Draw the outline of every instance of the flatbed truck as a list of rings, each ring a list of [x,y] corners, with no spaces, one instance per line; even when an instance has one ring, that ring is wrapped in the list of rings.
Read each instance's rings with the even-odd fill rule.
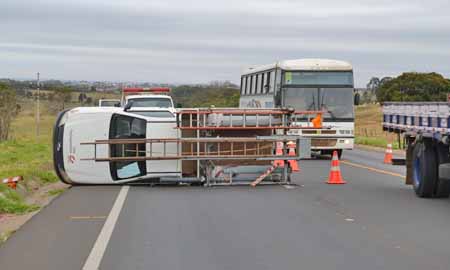
[[[383,113],[383,130],[403,135],[404,140],[406,144],[406,175],[405,184],[412,185],[417,196],[424,198],[447,198],[450,193],[450,103],[444,102],[387,102],[382,105]]]

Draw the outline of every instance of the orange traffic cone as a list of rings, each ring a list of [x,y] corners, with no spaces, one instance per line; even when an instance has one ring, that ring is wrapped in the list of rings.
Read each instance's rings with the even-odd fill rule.
[[[277,142],[276,145],[276,155],[278,156],[282,156],[283,154],[283,142]],[[275,160],[273,164],[276,167],[284,167],[284,160]]]
[[[330,172],[329,174],[329,178],[326,183],[329,184],[346,184],[346,181],[344,180],[343,179],[340,171],[338,155],[337,151],[334,151],[333,154]]]
[[[392,144],[388,144],[387,147],[385,154],[384,161],[385,164],[392,164],[393,153],[392,148]]]
[[[295,151],[296,145],[297,144],[292,141],[288,141],[290,142],[287,142],[287,146],[289,150],[288,155],[291,156],[296,156]],[[290,166],[293,172],[299,172],[300,170],[297,160],[288,160]]]

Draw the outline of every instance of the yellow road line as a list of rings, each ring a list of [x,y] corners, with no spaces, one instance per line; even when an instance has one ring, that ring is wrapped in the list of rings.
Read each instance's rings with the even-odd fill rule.
[[[393,176],[403,178],[405,178],[405,176],[400,174],[383,170],[370,167],[355,163],[349,162],[350,161],[341,160],[340,162],[347,165],[355,167],[360,168],[379,173]]]

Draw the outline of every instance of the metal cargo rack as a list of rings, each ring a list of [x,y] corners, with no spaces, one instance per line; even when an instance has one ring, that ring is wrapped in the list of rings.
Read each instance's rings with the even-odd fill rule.
[[[195,108],[193,109],[182,109],[177,112],[177,125],[180,130],[255,130],[259,129],[272,130],[278,129],[280,130],[295,129],[320,129],[321,126],[295,126],[290,123],[296,122],[298,118],[306,118],[308,123],[313,119],[319,116],[321,119],[323,111],[296,111],[292,109],[247,109],[225,108],[215,109],[217,108]]]

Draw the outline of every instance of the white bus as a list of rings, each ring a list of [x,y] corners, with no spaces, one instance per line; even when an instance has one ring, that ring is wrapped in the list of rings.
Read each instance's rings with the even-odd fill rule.
[[[343,149],[353,149],[354,139],[354,88],[353,69],[351,64],[343,61],[323,59],[300,59],[280,61],[272,64],[248,68],[242,73],[241,80],[240,108],[269,108],[292,107],[297,110],[304,111],[324,111],[323,118],[323,129],[319,130],[311,129],[303,129],[289,130],[288,134],[307,135],[311,137],[312,150],[319,151],[323,154],[331,154],[335,149],[341,157]],[[304,119],[294,124],[306,127],[311,125]]]

